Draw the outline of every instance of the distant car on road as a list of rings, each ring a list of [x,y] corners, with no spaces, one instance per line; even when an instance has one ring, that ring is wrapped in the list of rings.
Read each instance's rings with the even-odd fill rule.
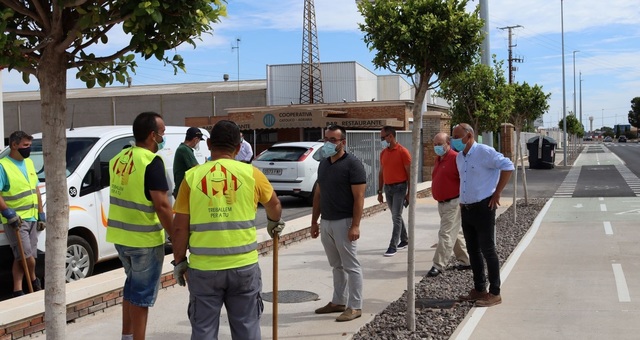
[[[606,142],[613,142],[613,141],[612,137],[606,136],[608,137],[605,137],[603,141]]]
[[[627,141],[627,140],[626,136],[622,135],[620,137],[619,135],[618,142],[621,143],[626,143]]]

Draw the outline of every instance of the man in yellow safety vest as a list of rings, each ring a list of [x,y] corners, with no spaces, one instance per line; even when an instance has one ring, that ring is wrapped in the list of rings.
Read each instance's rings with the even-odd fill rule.
[[[174,233],[172,237],[174,256],[174,277],[180,285],[185,286],[185,274],[187,274],[190,297],[188,313],[192,328],[192,339],[217,339],[221,306],[225,305],[233,339],[246,340],[261,340],[260,322],[263,306],[260,294],[262,286],[257,247],[257,235],[254,223],[258,202],[264,206],[268,220],[267,230],[271,238],[285,227],[281,217],[281,204],[265,175],[252,165],[243,163],[234,159],[241,146],[240,128],[232,121],[221,120],[213,126],[207,144],[211,152],[211,160],[187,171],[180,187],[175,205]],[[187,245],[190,253],[188,262],[186,255]]]
[[[32,136],[22,131],[14,131],[9,138],[10,154],[0,160],[0,206],[1,218],[6,236],[14,256],[14,261],[12,265],[13,285],[13,297],[24,295],[23,280],[25,273],[22,260],[25,259],[28,273],[33,291],[42,290],[40,279],[36,277],[35,271],[37,252],[38,231],[44,230],[46,217],[42,205],[40,192],[38,186],[39,180],[32,160],[30,159]],[[22,252],[19,248],[20,243],[22,247]],[[19,241],[16,234],[20,237]]]
[[[111,160],[109,165],[110,183],[110,205],[106,240],[115,244],[126,274],[126,279],[123,291],[123,299],[122,340],[140,340],[145,338],[148,310],[155,303],[164,257],[165,230],[171,234],[171,229],[173,213],[168,197],[169,190],[162,158],[155,153],[164,147],[165,124],[161,116],[153,112],[143,112],[136,117],[133,123],[135,146],[124,149]]]

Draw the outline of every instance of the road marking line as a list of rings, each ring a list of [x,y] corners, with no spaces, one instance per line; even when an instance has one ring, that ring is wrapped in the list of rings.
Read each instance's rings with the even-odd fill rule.
[[[611,224],[609,221],[605,221],[603,222],[604,226],[605,234],[609,235],[613,235],[613,232]]]
[[[533,222],[531,228],[527,232],[507,259],[500,271],[501,282],[504,283],[521,255],[526,249],[533,239],[538,230],[543,219],[555,198],[550,198],[540,212]],[[468,340],[477,326],[485,312],[489,308],[477,307],[473,307],[464,324],[455,338],[457,340]]]
[[[602,212],[607,211],[607,209],[606,204],[600,204],[600,208]]]
[[[598,199],[599,201],[603,201],[605,199],[603,197],[599,197]]]
[[[613,271],[617,289],[619,301],[622,302],[629,302],[631,301],[628,288],[623,270],[621,264],[612,264]]]

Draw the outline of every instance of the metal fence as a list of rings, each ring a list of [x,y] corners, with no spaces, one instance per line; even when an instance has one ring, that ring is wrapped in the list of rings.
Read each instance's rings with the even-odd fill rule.
[[[378,186],[378,175],[380,167],[380,154],[382,150],[379,131],[347,131],[347,152],[351,153],[356,157],[362,161],[367,175],[367,186],[365,194],[366,197],[376,195]],[[413,156],[413,151],[411,137],[412,131],[396,131],[396,138],[399,143],[408,149]],[[418,168],[418,182],[422,182],[422,147],[420,147],[420,154]]]

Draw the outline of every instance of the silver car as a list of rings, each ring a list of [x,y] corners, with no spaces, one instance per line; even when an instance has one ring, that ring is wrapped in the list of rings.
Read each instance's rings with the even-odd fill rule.
[[[271,183],[277,195],[290,195],[300,197],[304,199],[310,204],[312,203],[314,190],[317,179],[317,171],[319,163],[322,158],[322,148],[323,142],[289,142],[285,143],[279,143],[272,146],[258,155],[252,164],[263,172]]]

